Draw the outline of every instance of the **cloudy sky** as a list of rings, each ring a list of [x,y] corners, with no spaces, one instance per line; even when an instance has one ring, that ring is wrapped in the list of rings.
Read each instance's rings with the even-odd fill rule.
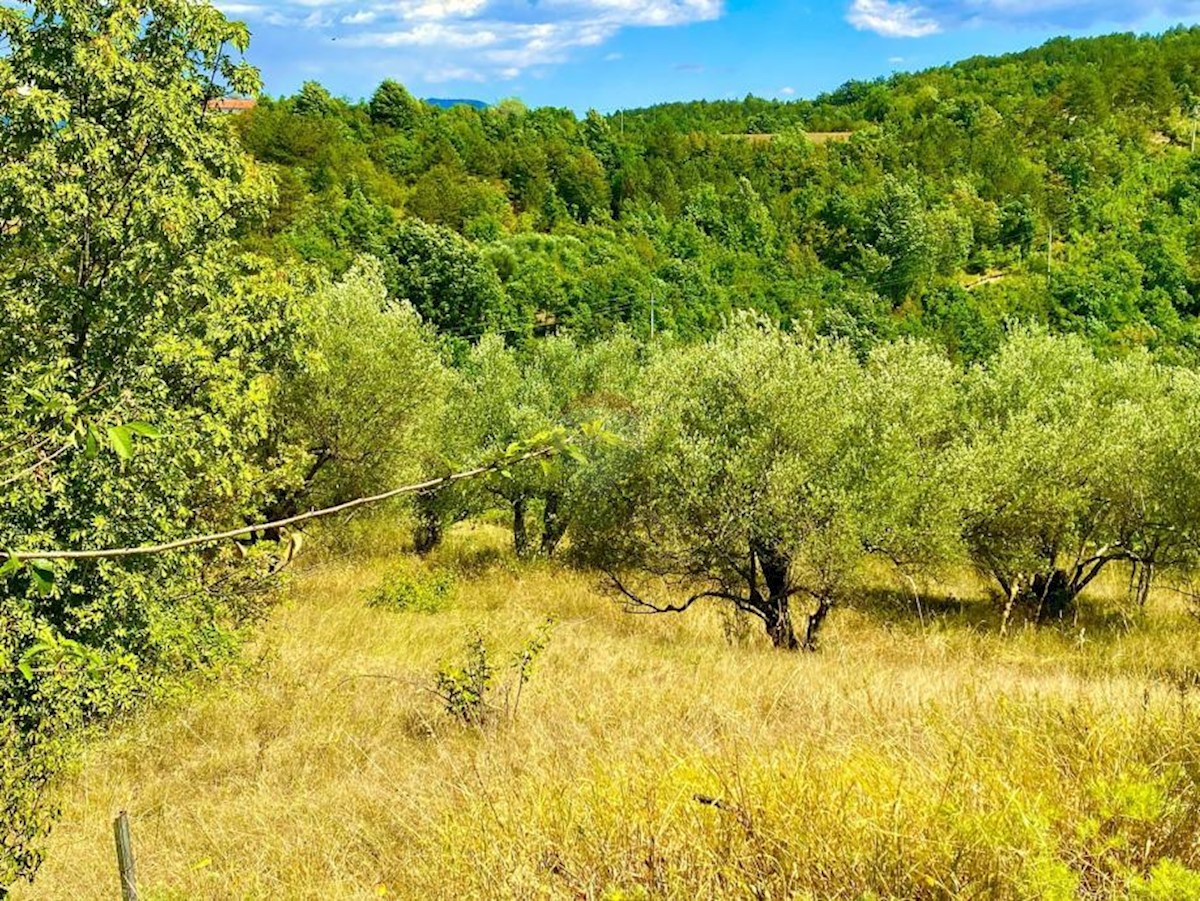
[[[1084,35],[1120,30],[1157,31],[1178,23],[1200,24],[1200,0],[673,0],[217,0],[228,15],[248,22],[254,36],[250,59],[262,69],[269,94],[289,93],[307,79],[317,79],[337,93],[355,98],[369,94],[384,76],[404,81],[418,96],[469,97],[490,101],[516,95],[531,103],[608,110],[672,99],[739,97],[751,92],[765,96],[811,96],[853,78],[869,78],[895,70],[921,68],[973,55],[1020,49],[1061,33]]]

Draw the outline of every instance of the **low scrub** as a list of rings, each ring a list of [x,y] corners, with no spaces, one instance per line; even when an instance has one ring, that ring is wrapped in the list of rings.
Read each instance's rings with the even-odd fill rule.
[[[443,664],[435,674],[433,692],[442,702],[446,713],[464,723],[477,726],[487,725],[499,717],[510,720],[516,717],[524,687],[531,677],[534,664],[548,643],[551,622],[547,621],[534,636],[527,640],[503,667],[496,663],[495,654],[477,629],[471,630],[466,641],[463,655],[458,662]]]
[[[417,573],[401,570],[386,575],[378,587],[370,594],[368,603],[373,607],[424,613],[436,613],[444,609],[454,598],[458,582],[452,573],[441,571],[426,573]]]

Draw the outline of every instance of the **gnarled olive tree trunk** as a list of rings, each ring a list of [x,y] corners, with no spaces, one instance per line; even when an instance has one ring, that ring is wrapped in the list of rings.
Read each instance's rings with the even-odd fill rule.
[[[786,650],[797,650],[801,646],[795,632],[790,607],[790,577],[791,561],[788,555],[780,550],[777,542],[769,540],[752,540],[750,551],[750,579],[748,604],[763,621],[774,647]],[[763,587],[758,586],[760,574]]]
[[[992,566],[992,573],[1004,591],[1005,600],[1000,633],[1006,634],[1013,612],[1019,606],[1029,610],[1037,623],[1042,624],[1064,620],[1074,612],[1080,595],[1100,574],[1110,564],[1117,561],[1129,561],[1142,568],[1137,588],[1139,601],[1147,595],[1153,578],[1153,561],[1145,561],[1120,546],[1105,546],[1086,559],[1080,559],[1069,567],[1059,566],[1057,554],[1050,557],[1041,571],[1030,574],[1020,573],[1006,574],[1000,567]]]
[[[1031,601],[1035,606],[1037,622],[1044,623],[1063,619],[1073,612],[1078,595],[1083,589],[1062,568],[1056,568],[1049,572],[1035,575],[1031,583]]]
[[[431,552],[441,543],[443,536],[443,518],[436,505],[436,496],[432,494],[422,494],[417,496],[414,504],[416,521],[413,536],[414,549],[416,553],[423,556]]]
[[[816,610],[806,617],[802,639],[797,635],[791,602],[796,587],[792,584],[792,561],[775,540],[755,540],[751,542],[749,599],[747,604],[763,621],[773,645],[782,650],[815,650],[820,630],[832,605],[831,599],[819,598]],[[758,583],[761,574],[762,588]]]
[[[541,555],[548,558],[552,557],[563,537],[567,527],[567,518],[561,511],[561,495],[556,491],[549,491],[546,496],[543,513],[543,520],[540,547]]]

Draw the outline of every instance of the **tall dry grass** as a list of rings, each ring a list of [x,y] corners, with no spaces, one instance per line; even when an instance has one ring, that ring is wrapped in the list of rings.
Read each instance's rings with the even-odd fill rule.
[[[1200,736],[1196,732],[1200,629],[1164,595],[1141,622],[1095,612],[1070,625],[997,637],[993,614],[969,579],[951,587],[960,600],[925,605],[923,624],[907,601],[878,592],[833,616],[819,655],[776,653],[710,608],[674,618],[625,615],[588,576],[547,566],[517,567],[503,552],[495,529],[461,529],[428,563],[404,562],[393,534],[307,562],[242,674],[124,725],[94,744],[62,792],[64,814],[38,882],[16,897],[74,900],[117,897],[109,821],[118,808],[130,810],[145,899],[537,898],[1200,899]],[[465,635],[477,625],[502,665],[550,615],[556,624],[514,716],[481,729],[455,722],[426,688],[439,665],[460,656]],[[399,565],[418,587],[429,569],[456,574],[454,596],[407,611],[369,605],[369,591]]]

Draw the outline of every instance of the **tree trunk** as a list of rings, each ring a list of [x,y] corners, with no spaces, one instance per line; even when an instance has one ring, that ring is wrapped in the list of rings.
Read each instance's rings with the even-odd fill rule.
[[[808,651],[815,651],[817,646],[817,640],[819,632],[832,606],[832,601],[821,599],[815,612],[808,617],[803,648]]]
[[[526,499],[522,497],[512,501],[513,515],[513,542],[514,550],[518,557],[525,558],[529,552],[529,541],[526,520]]]
[[[547,558],[552,557],[566,530],[566,521],[560,511],[561,495],[557,492],[549,492],[546,497],[544,509],[540,553]]]
[[[1005,602],[1003,610],[1000,631],[1002,637],[1007,634],[1010,621],[1017,601],[1020,594],[1020,575],[1012,577],[1011,581],[1000,579],[1005,592]]]
[[[1153,559],[1149,559],[1142,562],[1139,568],[1136,600],[1139,607],[1144,609],[1147,604],[1154,580],[1155,572],[1155,564]]]
[[[1041,623],[1063,619],[1073,610],[1078,591],[1064,570],[1056,568],[1048,574],[1037,574],[1032,581],[1031,592],[1036,603],[1037,621]]]
[[[773,646],[779,649],[792,651],[800,649],[800,643],[795,633],[788,598],[784,596],[767,600],[764,610],[764,619],[767,631],[772,641]]]
[[[429,553],[441,543],[443,536],[443,527],[442,518],[436,508],[436,501],[433,495],[417,495],[415,507],[417,520],[413,536],[414,549],[416,553],[423,556]]]
[[[756,540],[752,545],[752,551],[760,568],[769,598],[786,597],[789,589],[790,573],[790,558],[784,553],[780,551],[776,542]]]
[[[790,558],[780,550],[776,541],[757,539],[751,542],[751,560],[752,568],[756,563],[766,588],[765,597],[756,584],[751,585],[751,601],[761,612],[767,632],[776,648],[787,650],[798,650],[801,646],[795,632],[790,607]]]

